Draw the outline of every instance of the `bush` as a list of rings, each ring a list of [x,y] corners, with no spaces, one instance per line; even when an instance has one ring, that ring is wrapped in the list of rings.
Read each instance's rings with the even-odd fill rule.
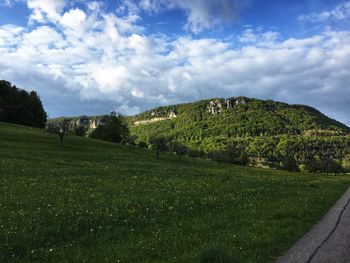
[[[345,171],[349,172],[350,170],[350,155],[346,155],[342,161],[342,166]]]
[[[290,156],[286,156],[283,160],[281,164],[281,168],[284,170],[290,171],[293,172],[299,171],[299,169],[296,161],[294,157]]]
[[[74,135],[79,136],[86,136],[87,128],[88,127],[81,125],[77,125],[79,126],[75,126],[74,129]]]
[[[174,154],[178,155],[180,161],[181,159],[181,157],[187,153],[187,147],[180,143],[181,142],[176,141],[172,141],[171,143],[170,141],[169,147],[171,152],[176,153]]]
[[[142,141],[141,141],[136,145],[140,148],[148,148],[148,144],[146,142]]]

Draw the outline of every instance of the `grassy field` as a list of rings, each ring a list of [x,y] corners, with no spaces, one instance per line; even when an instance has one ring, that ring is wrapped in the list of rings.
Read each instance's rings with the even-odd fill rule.
[[[289,173],[278,171],[217,164],[213,162],[190,159],[179,161],[172,155],[162,155],[160,160],[155,160],[151,152],[84,138],[67,137],[64,148],[60,148],[56,137],[37,129],[0,123],[0,262],[206,262],[204,258],[212,256],[223,260],[207,262],[271,262],[315,223],[340,196],[350,184],[350,176],[324,176]]]

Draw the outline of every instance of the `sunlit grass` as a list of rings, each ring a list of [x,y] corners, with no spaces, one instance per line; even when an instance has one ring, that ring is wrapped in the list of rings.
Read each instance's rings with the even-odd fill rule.
[[[349,176],[326,176],[295,174],[278,171],[217,164],[213,162],[190,159],[179,161],[171,155],[162,155],[160,160],[155,160],[152,153],[145,150],[112,144],[83,138],[67,137],[64,148],[60,148],[56,137],[36,129],[0,123],[0,262],[197,262],[212,257],[227,259],[233,262],[270,262],[288,247],[321,217],[350,184]]]

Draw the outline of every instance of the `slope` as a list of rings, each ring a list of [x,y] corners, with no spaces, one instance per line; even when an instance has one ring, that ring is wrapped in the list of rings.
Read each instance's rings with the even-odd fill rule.
[[[80,137],[67,137],[65,147],[59,147],[56,137],[38,129],[0,123],[0,254],[0,262],[117,262],[198,262],[200,257],[216,254],[219,258],[227,257],[236,262],[271,262],[320,218],[350,184],[350,178],[289,173],[277,171],[227,165],[187,158],[183,161],[179,161],[171,155],[163,154],[160,160],[155,160],[152,153],[146,150],[117,145]]]
[[[226,137],[259,136],[261,135],[270,136],[285,134],[301,134],[306,131],[315,129],[332,131],[337,134],[350,133],[350,128],[343,124],[326,116],[317,110],[311,107],[303,105],[291,105],[270,100],[261,100],[250,98],[238,97],[227,99],[216,99],[206,100],[185,104],[174,105],[156,108],[133,117],[129,122],[136,124],[134,129],[136,134],[146,129],[153,130],[157,130],[157,126],[159,126],[173,137],[178,137],[185,136],[191,138]],[[137,125],[140,120],[151,120],[154,118],[167,118],[167,121],[152,122],[149,126]],[[168,117],[173,113],[174,118]]]

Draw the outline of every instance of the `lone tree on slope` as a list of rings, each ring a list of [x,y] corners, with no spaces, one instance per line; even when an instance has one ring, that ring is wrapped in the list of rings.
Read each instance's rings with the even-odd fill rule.
[[[63,141],[65,136],[73,133],[73,129],[71,120],[65,118],[61,120],[52,120],[47,123],[47,128],[46,126],[47,131],[58,135],[60,142],[60,146],[63,147]]]
[[[169,146],[170,147],[170,151],[176,154],[177,156],[178,154],[179,160],[181,160],[182,156],[186,154],[187,152],[187,147],[179,142],[177,141],[172,141]]]
[[[152,136],[149,140],[149,142],[154,150],[157,160],[159,157],[160,151],[164,151],[167,150],[167,146],[168,140],[166,137],[162,136]]]

